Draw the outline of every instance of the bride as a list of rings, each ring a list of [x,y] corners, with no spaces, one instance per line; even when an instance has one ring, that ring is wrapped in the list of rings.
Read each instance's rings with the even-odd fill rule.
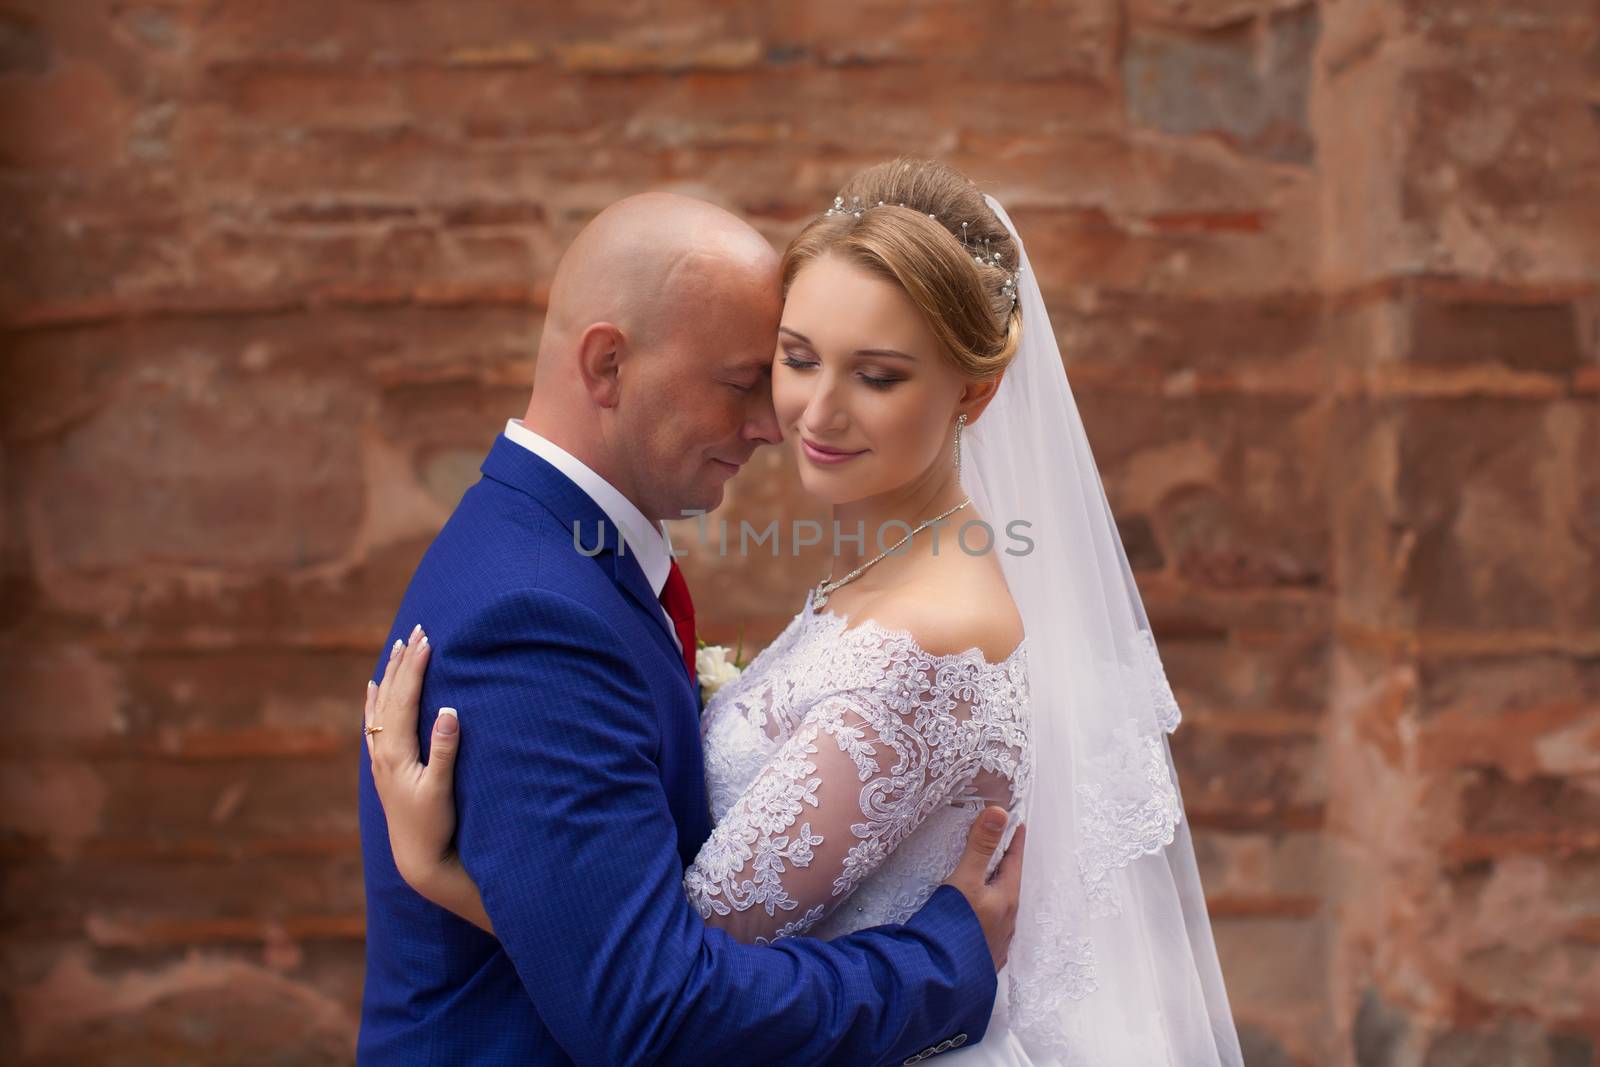
[[[1242,1065],[1167,740],[1180,719],[1076,410],[1037,282],[1012,222],[997,202],[944,164],[897,160],[859,172],[787,248],[782,265],[785,302],[771,379],[778,422],[794,441],[803,487],[833,507],[834,564],[780,636],[705,704],[701,726],[713,832],[683,876],[683,890],[706,921],[747,942],[834,935],[909,918],[953,870],[972,822],[989,804],[1008,809],[1008,835],[1026,818],[1028,842],[1017,929],[985,1040],[943,1055],[966,1065]],[[401,869],[418,893],[491,931],[475,885],[449,852],[455,812],[448,782],[455,740],[436,735],[435,760],[373,768],[396,856],[428,856],[430,870]],[[402,737],[415,736],[425,637],[417,655],[397,655],[367,702]]]

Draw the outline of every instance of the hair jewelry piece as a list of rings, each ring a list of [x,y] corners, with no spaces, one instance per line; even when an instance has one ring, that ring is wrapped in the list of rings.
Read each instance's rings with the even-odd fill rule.
[[[963,247],[978,266],[1006,269],[1001,261],[1001,253],[990,248],[990,239],[985,238],[978,249],[969,241],[968,234],[969,223],[963,220],[959,235],[946,223],[945,229],[960,240]],[[863,205],[859,196],[853,196],[851,204],[847,206],[842,196],[836,196],[831,207],[824,212],[824,218],[847,214],[857,220],[861,219],[864,211],[876,207],[888,206],[882,199],[874,205]],[[1018,294],[1020,267],[1016,270],[1008,270],[1006,280],[1002,283],[1001,292],[1009,300],[1009,307],[1014,308]],[[936,214],[929,213],[927,217],[932,221],[943,222]],[[897,205],[903,208],[907,206],[903,201]]]

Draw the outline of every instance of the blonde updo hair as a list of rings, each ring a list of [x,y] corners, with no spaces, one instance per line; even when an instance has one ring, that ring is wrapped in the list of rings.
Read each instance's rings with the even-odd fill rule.
[[[859,202],[862,212],[820,216],[805,227],[788,246],[782,260],[782,283],[785,296],[801,267],[827,254],[838,255],[873,274],[895,282],[910,298],[958,368],[972,379],[990,380],[1003,372],[1018,349],[1022,328],[1020,299],[1014,302],[1004,286],[1020,263],[1015,241],[985,201],[975,182],[940,161],[901,159],[872,166],[851,177],[838,192],[847,208]],[[973,258],[979,252],[1000,257],[981,267]],[[963,248],[961,223],[967,223]]]

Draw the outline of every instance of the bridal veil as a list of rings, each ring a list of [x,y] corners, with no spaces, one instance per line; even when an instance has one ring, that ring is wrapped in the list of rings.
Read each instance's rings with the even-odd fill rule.
[[[964,435],[963,483],[996,533],[996,549],[1028,637],[1035,776],[1025,808],[1028,838],[1018,924],[1005,975],[1010,1027],[1035,1062],[1121,1067],[1242,1067],[1242,1055],[1219,965],[1168,739],[1181,720],[1073,398],[1038,282],[1014,225],[997,200],[985,199],[1016,240],[1021,267],[1022,341],[987,412]],[[1018,521],[1032,548],[1000,535]]]

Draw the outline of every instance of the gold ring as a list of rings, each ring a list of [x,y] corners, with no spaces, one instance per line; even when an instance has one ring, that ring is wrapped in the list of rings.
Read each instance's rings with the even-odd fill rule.
[[[369,736],[378,732],[380,732],[385,728],[381,725],[366,725],[364,728],[364,733]]]

